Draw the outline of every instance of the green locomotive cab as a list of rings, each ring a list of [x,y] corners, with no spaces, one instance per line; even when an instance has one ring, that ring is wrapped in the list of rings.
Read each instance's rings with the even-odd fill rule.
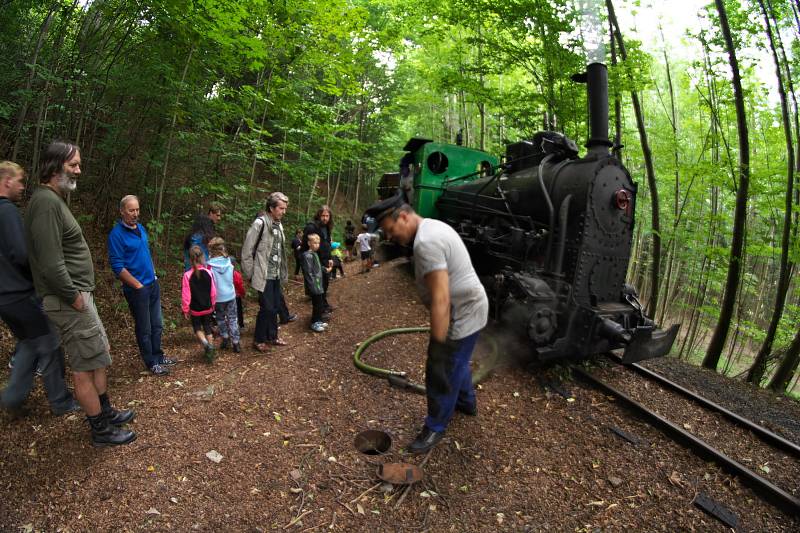
[[[458,145],[435,142],[429,139],[415,138],[410,139],[403,148],[406,153],[400,161],[400,172],[399,187],[417,213],[424,217],[438,218],[436,202],[448,185],[465,183],[493,173],[499,164],[498,158],[485,152]]]

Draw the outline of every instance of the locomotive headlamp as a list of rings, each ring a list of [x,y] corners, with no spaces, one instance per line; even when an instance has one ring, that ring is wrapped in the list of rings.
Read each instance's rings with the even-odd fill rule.
[[[632,196],[631,192],[625,189],[620,189],[615,193],[614,200],[615,207],[626,212],[626,215],[630,215],[632,207]]]

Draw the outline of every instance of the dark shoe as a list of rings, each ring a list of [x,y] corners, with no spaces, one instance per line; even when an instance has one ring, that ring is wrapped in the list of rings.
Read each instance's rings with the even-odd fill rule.
[[[162,376],[169,375],[169,370],[165,367],[159,364],[155,364],[157,365],[154,365],[150,368],[150,372],[154,375],[158,376]]]
[[[280,324],[284,325],[297,320],[299,315],[295,314],[291,314],[284,320],[280,320]]]
[[[54,416],[61,416],[80,411],[81,407],[76,400],[73,399],[65,405],[57,408],[51,408],[51,411]]]
[[[233,352],[239,354],[237,353],[241,353],[241,348],[239,343],[234,343],[233,346]]]
[[[470,416],[478,416],[478,409],[476,404],[471,405],[467,405],[457,404],[455,410],[463,414]]]
[[[442,440],[444,432],[435,432],[426,427],[425,426],[418,436],[408,445],[408,452],[414,454],[421,454],[427,452]]]
[[[120,426],[130,422],[135,416],[135,411],[127,409],[121,411],[113,408],[101,411],[111,425]]]
[[[326,312],[323,312],[320,317],[323,322],[327,322],[331,320],[331,316],[330,313]]]
[[[177,360],[166,357],[164,357],[160,363],[160,365],[165,366],[171,366],[177,364]]]
[[[261,353],[265,353],[269,352],[269,347],[267,343],[253,343],[252,348],[256,351]]]
[[[113,426],[102,414],[94,417],[87,417],[90,423],[91,429],[92,444],[97,447],[122,445],[130,443],[136,439],[136,435],[133,431]]]
[[[207,363],[211,363],[214,361],[215,355],[215,349],[213,345],[209,344],[205,346],[204,351],[204,355]]]
[[[229,346],[230,342],[229,338],[223,338],[220,347],[220,349],[227,349]]]

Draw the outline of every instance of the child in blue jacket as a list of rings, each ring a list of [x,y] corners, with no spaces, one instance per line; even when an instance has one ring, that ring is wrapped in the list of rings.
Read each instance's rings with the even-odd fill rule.
[[[234,284],[234,267],[226,251],[224,240],[218,236],[209,241],[209,251],[210,257],[208,264],[214,274],[217,290],[215,311],[220,334],[222,338],[221,349],[225,349],[232,345],[234,353],[241,353],[240,342],[240,333],[237,312],[236,296]]]

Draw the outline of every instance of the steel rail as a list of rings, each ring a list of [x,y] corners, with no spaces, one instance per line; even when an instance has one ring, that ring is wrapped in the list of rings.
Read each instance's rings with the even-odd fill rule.
[[[656,427],[673,439],[689,448],[700,457],[717,463],[726,471],[738,477],[759,495],[785,513],[795,517],[800,516],[800,499],[787,492],[721,452],[682,428],[647,408],[638,402],[587,372],[575,366],[571,366],[572,373],[579,378],[622,401],[625,406],[644,418],[649,423]]]
[[[707,399],[659,374],[636,363],[624,366],[631,368],[638,373],[663,385],[675,391],[712,411],[718,412],[736,424],[751,431],[767,443],[800,458],[800,446],[748,419],[739,415],[716,403]]]

